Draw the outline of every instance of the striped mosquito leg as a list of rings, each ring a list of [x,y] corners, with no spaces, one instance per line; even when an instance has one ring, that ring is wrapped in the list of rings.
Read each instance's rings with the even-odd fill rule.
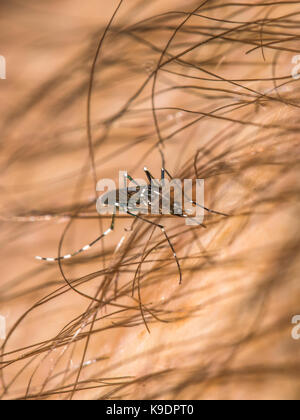
[[[112,217],[111,225],[109,229],[108,229],[96,239],[94,241],[87,245],[83,247],[79,250],[71,254],[69,254],[59,257],[53,258],[49,258],[37,256],[35,257],[37,260],[50,262],[54,262],[58,261],[71,259],[79,254],[84,252],[88,250],[92,247],[103,238],[109,234],[114,229],[115,213],[114,213]]]
[[[158,227],[159,228],[160,228],[166,238],[167,241],[171,249],[177,265],[179,274],[179,284],[183,283],[182,282],[182,273],[180,264],[176,253],[172,243],[164,227],[164,226],[161,225],[146,219],[136,214],[132,213],[128,211],[127,213],[132,216],[137,218],[145,222]]]
[[[224,213],[210,209],[197,203],[198,202],[192,201],[190,199],[190,203],[194,205],[204,209],[205,211],[215,214],[227,217],[229,217],[229,214]]]

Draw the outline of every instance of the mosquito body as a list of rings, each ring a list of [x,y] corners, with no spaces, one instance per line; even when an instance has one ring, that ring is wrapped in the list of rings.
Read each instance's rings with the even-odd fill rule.
[[[109,228],[92,242],[73,253],[54,258],[36,256],[36,259],[49,262],[53,262],[61,260],[68,260],[88,250],[114,230],[115,224],[115,218],[117,210],[121,210],[128,215],[159,228],[163,234],[172,252],[178,269],[180,285],[182,281],[182,274],[179,261],[173,245],[163,225],[139,215],[153,204],[153,198],[156,194],[159,201],[159,208],[158,215],[163,216],[161,202],[164,197],[161,186],[164,182],[166,173],[170,179],[174,179],[164,167],[161,171],[161,176],[160,187],[155,184],[156,180],[151,174],[145,166],[144,171],[148,180],[148,185],[140,185],[127,173],[125,181],[129,180],[136,186],[135,190],[126,188],[108,192],[102,196],[102,202],[105,206],[112,202],[112,213],[111,224]],[[173,197],[170,203],[170,215],[185,218],[190,216],[180,211],[180,205]],[[206,211],[223,216],[228,216],[225,214],[200,206]],[[138,199],[133,206],[130,203],[132,197],[138,193]],[[123,203],[124,195],[126,195],[126,204]],[[197,206],[199,204],[191,200],[189,201]]]

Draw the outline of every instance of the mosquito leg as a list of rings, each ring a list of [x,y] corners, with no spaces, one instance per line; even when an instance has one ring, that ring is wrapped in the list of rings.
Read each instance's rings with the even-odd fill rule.
[[[154,177],[151,173],[146,167],[145,165],[144,170],[144,171],[148,179],[150,186],[153,180],[159,188],[161,186],[157,185],[156,180]]]
[[[154,178],[147,168],[148,167],[144,167],[144,171],[147,177],[150,184],[151,184],[151,181],[155,179]]]
[[[214,214],[221,215],[227,217],[231,216],[230,215],[222,212],[220,212],[213,210],[201,205],[194,201],[190,200],[189,201],[190,203],[194,205],[198,206],[202,208],[206,211]],[[162,171],[165,171],[168,176],[169,176],[170,180],[174,179],[170,173],[169,173],[167,169],[163,168]]]
[[[85,246],[79,250],[71,254],[65,255],[61,257],[55,258],[47,258],[38,256],[34,257],[38,260],[53,262],[61,260],[66,260],[74,257],[81,253],[82,253],[88,250],[92,247],[103,238],[109,234],[110,232],[114,230],[115,218],[115,211],[112,216],[110,228],[107,230],[96,239],[88,245]]]
[[[166,238],[167,241],[171,249],[177,265],[179,274],[179,284],[183,283],[182,282],[182,273],[179,261],[177,257],[177,255],[170,239],[163,225],[161,225],[146,219],[136,214],[132,213],[128,211],[127,213],[132,216],[137,218],[145,222],[160,228]]]
[[[136,186],[140,187],[140,186],[128,173],[127,175],[127,179],[134,183]]]
[[[189,202],[191,203],[202,208],[206,211],[214,214],[220,215],[225,217],[229,217],[231,215],[224,213],[213,210],[201,205],[196,202],[192,201]]]
[[[144,167],[144,171],[147,177],[150,184],[151,184],[152,178],[150,173],[146,167]]]
[[[172,177],[172,176],[166,168],[162,168],[162,172],[166,173],[170,179],[171,180],[175,179]]]
[[[154,177],[147,168],[148,167],[144,167],[144,172],[145,172],[149,182],[151,184],[152,181],[156,181],[156,179]]]

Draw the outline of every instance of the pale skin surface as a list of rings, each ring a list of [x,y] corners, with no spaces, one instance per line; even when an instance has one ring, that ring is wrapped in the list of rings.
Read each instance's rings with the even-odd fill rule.
[[[251,398],[300,399],[300,341],[292,338],[292,318],[300,313],[299,264],[299,119],[298,82],[291,77],[293,56],[297,55],[297,41],[284,41],[276,34],[287,32],[287,37],[299,35],[298,17],[283,18],[300,10],[296,4],[265,8],[200,10],[204,16],[231,21],[261,23],[225,35],[218,43],[209,42],[179,57],[194,66],[176,62],[157,74],[155,107],[168,109],[157,111],[159,126],[166,145],[163,150],[167,169],[178,178],[205,178],[206,206],[231,215],[227,217],[205,214],[205,227],[187,227],[180,218],[150,219],[164,225],[174,244],[183,272],[183,285],[178,285],[178,270],[170,248],[160,230],[131,218],[116,218],[114,231],[87,253],[62,263],[63,277],[59,265],[34,260],[34,256],[57,257],[62,234],[73,216],[97,215],[95,207],[95,181],[104,178],[118,179],[118,170],[126,170],[134,177],[145,178],[142,167],[146,166],[157,179],[162,165],[158,147],[151,100],[153,77],[131,108],[111,125],[107,125],[108,118],[117,114],[157,66],[171,36],[188,15],[150,24],[150,31],[127,31],[123,29],[160,13],[195,10],[198,2],[154,3],[146,9],[140,2],[124,3],[98,57],[91,107],[93,153],[96,164],[94,172],[86,134],[86,107],[91,66],[99,40],[117,5],[94,2],[59,1],[41,5],[19,2],[5,8],[5,19],[1,17],[3,54],[8,62],[7,80],[1,82],[1,162],[1,252],[0,315],[6,318],[7,341],[0,340],[4,354],[0,393],[2,398],[97,399],[101,398],[144,399],[246,399]],[[193,16],[185,23],[169,45],[162,62],[196,44],[236,26]],[[110,227],[110,219],[77,219],[72,221],[62,245],[61,254],[73,252],[95,239]],[[146,259],[141,268],[140,295],[136,278],[134,297],[131,292],[135,273],[144,255]],[[228,113],[217,113],[218,119],[208,114],[223,106],[237,108]],[[265,47],[246,53],[262,43],[280,46],[288,51]],[[201,120],[168,139],[169,135],[202,116]],[[280,29],[262,20],[282,18]],[[82,285],[76,279],[93,274]],[[273,78],[278,78],[276,85],[287,84],[275,91]],[[104,280],[108,286],[105,292],[99,289]],[[50,293],[61,294],[48,301]],[[27,310],[26,317],[16,324]]]

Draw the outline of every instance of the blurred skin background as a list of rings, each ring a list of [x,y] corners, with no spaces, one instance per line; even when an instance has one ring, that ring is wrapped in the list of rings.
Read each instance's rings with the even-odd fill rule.
[[[0,80],[1,112],[0,195],[1,250],[0,315],[6,319],[6,338],[1,340],[0,395],[3,399],[298,399],[300,395],[300,341],[292,338],[292,318],[300,314],[299,259],[299,81],[294,57],[300,54],[299,37],[300,2],[271,2],[266,6],[259,2],[189,1],[122,1],[111,26],[107,26],[119,2],[93,1],[20,1],[1,1],[0,55],[6,58],[6,80]],[[205,213],[204,226],[188,226],[177,217],[148,218],[165,226],[176,251],[183,274],[182,284],[178,285],[179,275],[173,253],[160,229],[131,217],[116,218],[114,231],[88,251],[60,264],[37,261],[34,256],[54,257],[74,252],[95,239],[110,226],[110,219],[97,216],[95,182],[106,177],[118,181],[119,170],[127,170],[132,177],[145,179],[144,166],[158,179],[162,163],[162,152],[166,167],[175,178],[205,179],[205,206],[230,216]],[[99,43],[107,27],[104,43]]]

